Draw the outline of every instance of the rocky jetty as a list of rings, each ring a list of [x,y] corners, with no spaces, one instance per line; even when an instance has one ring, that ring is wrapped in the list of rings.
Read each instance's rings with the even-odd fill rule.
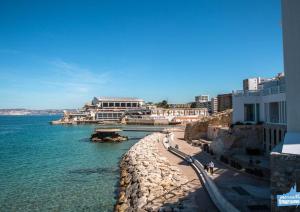
[[[164,135],[160,133],[154,133],[142,139],[137,143],[124,155],[120,164],[121,173],[120,174],[120,187],[119,198],[115,207],[115,211],[181,211],[185,206],[183,202],[185,197],[191,189],[187,179],[179,170],[176,166],[172,166],[165,157],[162,157],[159,153],[157,147],[157,142],[159,142],[163,139]]]

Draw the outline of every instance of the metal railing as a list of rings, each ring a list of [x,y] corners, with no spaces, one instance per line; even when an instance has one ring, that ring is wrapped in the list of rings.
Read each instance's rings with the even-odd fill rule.
[[[203,183],[211,199],[217,208],[222,212],[238,212],[239,210],[234,207],[221,193],[214,182],[213,181],[208,175],[203,166],[198,160],[194,159],[192,161],[188,161],[189,158],[193,158],[191,156],[171,146],[170,140],[171,139],[165,138],[168,139],[168,143],[169,147],[167,147],[168,151],[169,151],[178,156],[189,162],[194,168],[197,172]]]
[[[263,96],[272,95],[276,94],[285,93],[286,89],[285,90],[285,85],[280,85],[276,86],[273,86],[271,87],[258,90],[238,90],[233,92],[233,96],[237,97],[246,96]]]

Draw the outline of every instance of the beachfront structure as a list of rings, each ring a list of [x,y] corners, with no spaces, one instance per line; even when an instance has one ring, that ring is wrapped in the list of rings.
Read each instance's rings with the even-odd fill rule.
[[[211,97],[211,112],[212,114],[218,112],[218,98],[217,97],[213,97],[212,99]]]
[[[221,94],[217,95],[218,107],[218,112],[220,112],[224,111],[228,109],[232,109],[232,93],[227,93],[229,94]]]
[[[95,119],[101,121],[119,121],[126,111],[135,110],[139,110],[144,108],[144,100],[138,98],[124,97],[126,98],[114,97],[95,97],[92,101],[92,105],[94,106],[96,110],[95,115]]]
[[[158,109],[153,109],[151,112],[151,117],[154,118],[164,118],[170,120],[168,121],[177,120],[187,120],[188,122],[193,121],[198,121],[201,117],[208,116],[209,114],[207,108],[162,108],[156,108]]]
[[[195,102],[208,102],[209,100],[209,95],[198,95],[200,96],[195,96]]]
[[[282,73],[271,79],[260,82],[259,89],[253,90],[247,90],[237,91],[233,93],[233,123],[253,123],[251,124],[263,123],[263,147],[266,153],[270,152],[274,146],[283,141],[286,130],[287,117],[286,110],[285,78]]]

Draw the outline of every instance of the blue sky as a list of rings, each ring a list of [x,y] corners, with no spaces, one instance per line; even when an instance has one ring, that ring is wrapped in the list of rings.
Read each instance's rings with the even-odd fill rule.
[[[198,0],[194,1],[164,0],[76,1],[54,0],[50,1],[12,0],[0,0],[0,108],[30,108],[34,109],[57,108],[78,108],[95,96],[131,96],[143,98],[147,101],[159,101],[165,99],[173,103],[177,103],[193,101],[195,95],[202,94],[214,95],[242,88],[242,79],[254,76],[272,76],[283,70],[280,0]]]

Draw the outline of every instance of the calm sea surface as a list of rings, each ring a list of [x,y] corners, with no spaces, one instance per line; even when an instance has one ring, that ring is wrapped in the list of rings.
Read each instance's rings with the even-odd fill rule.
[[[49,121],[58,119],[58,116],[0,116],[0,211],[102,211],[112,211],[115,201],[119,175],[118,164],[121,156],[135,143],[149,132],[122,132],[122,134],[129,136],[129,141],[117,144],[107,144],[93,143],[89,142],[89,138],[96,125],[60,126],[62,125],[53,126],[49,124]]]

